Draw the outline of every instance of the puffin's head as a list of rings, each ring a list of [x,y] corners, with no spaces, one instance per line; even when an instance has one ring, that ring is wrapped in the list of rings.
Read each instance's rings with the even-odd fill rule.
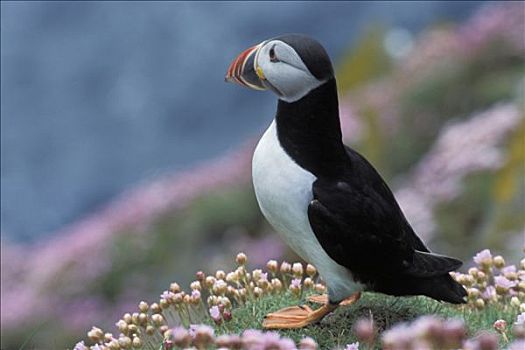
[[[334,76],[331,62],[324,48],[315,39],[299,34],[286,34],[263,42],[244,51],[233,61],[228,69],[225,80],[237,83],[243,86],[258,90],[272,90],[282,100],[289,102],[297,101],[316,88]]]

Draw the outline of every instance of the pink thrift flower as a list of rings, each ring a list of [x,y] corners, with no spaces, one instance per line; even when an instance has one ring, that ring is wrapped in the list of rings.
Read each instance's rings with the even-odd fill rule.
[[[210,326],[202,324],[198,325],[196,324],[192,324],[189,329],[188,331],[192,338],[196,338],[195,337],[198,333],[202,334],[206,334],[213,338],[214,334],[214,329]]]
[[[300,288],[301,286],[301,279],[297,279],[296,278],[292,279],[290,286],[294,288]]]
[[[317,350],[318,345],[314,339],[310,337],[306,337],[302,339],[301,339],[299,343],[299,350]]]
[[[359,350],[359,342],[353,342],[355,343],[348,344],[346,345],[345,350]]]
[[[501,274],[514,273],[518,272],[515,265],[508,265],[510,266],[503,267],[501,270]]]
[[[496,296],[496,291],[494,286],[487,286],[483,292],[481,294],[482,299],[487,300],[487,301],[494,300]]]
[[[519,339],[521,340],[517,340],[511,343],[509,347],[509,350],[521,350],[525,349],[525,340],[523,339]]]
[[[491,259],[492,261],[492,256],[490,251],[489,249],[485,249],[476,254],[473,259],[476,264],[480,265],[483,263],[490,263]]]
[[[174,293],[173,293],[169,291],[164,291],[160,296],[161,299],[169,300],[173,295],[174,297]]]
[[[495,279],[494,280],[497,288],[498,286],[507,289],[513,288],[516,284],[516,282],[510,280],[503,276],[497,276],[493,278]]]
[[[210,315],[212,319],[216,322],[220,321],[221,319],[221,314],[219,309],[218,306],[212,306],[209,310]]]
[[[73,350],[87,350],[88,348],[84,343],[84,341],[79,341],[81,342],[78,342],[75,346]]]
[[[201,295],[200,291],[199,291],[195,289],[193,289],[191,294],[192,298],[198,299],[202,296]]]
[[[266,280],[267,282],[267,279],[268,273],[261,273],[260,280],[264,281]]]

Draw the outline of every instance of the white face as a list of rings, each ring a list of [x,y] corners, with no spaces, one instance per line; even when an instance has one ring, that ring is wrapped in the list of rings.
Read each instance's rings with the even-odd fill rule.
[[[275,92],[281,100],[288,102],[293,102],[299,100],[311,91],[324,83],[313,76],[295,50],[287,44],[279,40],[272,40],[267,42],[263,42],[257,52],[254,63],[256,71],[259,71],[259,77],[263,79],[263,84],[268,85],[269,89]],[[264,78],[260,76],[261,70]]]

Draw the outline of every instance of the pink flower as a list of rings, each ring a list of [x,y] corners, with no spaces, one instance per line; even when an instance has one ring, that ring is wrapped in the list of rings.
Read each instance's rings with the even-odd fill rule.
[[[75,346],[73,350],[86,350],[88,349],[86,345],[85,346],[84,341],[80,341],[82,342],[78,342]]]
[[[197,333],[205,333],[213,337],[214,333],[214,329],[211,327],[207,325],[201,324],[191,324],[190,327],[188,331],[191,337],[194,338]]]
[[[268,273],[261,273],[260,280],[264,281],[268,281],[267,280]]]
[[[490,251],[489,249],[485,249],[475,255],[473,259],[476,264],[480,265],[484,263],[490,262],[492,260],[492,256]]]
[[[200,291],[199,291],[195,289],[193,289],[191,294],[192,298],[198,299],[202,296],[201,295]]]
[[[486,288],[481,294],[482,299],[487,300],[487,301],[494,300],[496,296],[496,291],[494,286],[490,286],[490,285],[486,287]]]
[[[161,299],[169,300],[172,296],[175,296],[173,295],[175,294],[170,291],[164,291],[160,296]]]
[[[212,306],[209,310],[210,315],[212,319],[216,322],[219,322],[221,319],[221,314],[219,309],[218,306]]]
[[[494,279],[496,286],[496,287],[500,287],[505,289],[509,289],[514,287],[515,285],[516,287],[516,282],[510,280],[503,276],[495,276]]]
[[[525,349],[525,340],[523,339],[519,339],[521,340],[517,340],[511,343],[509,347],[509,350],[521,350]]]
[[[501,273],[503,274],[512,273],[516,273],[517,271],[516,266],[514,265],[510,265],[501,269]]]
[[[172,335],[173,343],[178,347],[184,348],[190,345],[192,336],[189,333],[184,327],[179,326],[172,329]]]
[[[348,344],[346,345],[345,350],[359,350],[359,342],[353,342],[355,343]]]
[[[310,337],[306,337],[302,339],[301,339],[299,343],[299,349],[302,350],[317,350],[318,345],[314,339]]]
[[[290,286],[290,287],[295,288],[300,288],[301,286],[301,279],[298,279],[294,278],[296,279],[292,279]]]

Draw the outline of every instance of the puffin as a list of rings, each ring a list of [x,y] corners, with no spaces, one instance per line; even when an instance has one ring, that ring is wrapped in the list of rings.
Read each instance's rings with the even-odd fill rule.
[[[415,232],[405,217],[391,190],[374,167],[358,152],[343,143],[340,122],[336,79],[330,58],[321,44],[311,37],[300,34],[285,34],[262,42],[245,50],[234,59],[227,70],[225,80],[256,90],[269,90],[278,96],[277,110],[274,118],[255,148],[252,163],[252,178],[258,204],[263,215],[285,242],[303,259],[316,267],[327,288],[327,295],[313,295],[308,300],[322,305],[316,310],[307,305],[291,306],[266,315],[262,327],[269,329],[301,328],[317,322],[341,305],[357,302],[363,290],[397,296],[423,295],[441,301],[456,304],[465,303],[466,290],[449,275],[463,264],[460,260],[431,252]]]

